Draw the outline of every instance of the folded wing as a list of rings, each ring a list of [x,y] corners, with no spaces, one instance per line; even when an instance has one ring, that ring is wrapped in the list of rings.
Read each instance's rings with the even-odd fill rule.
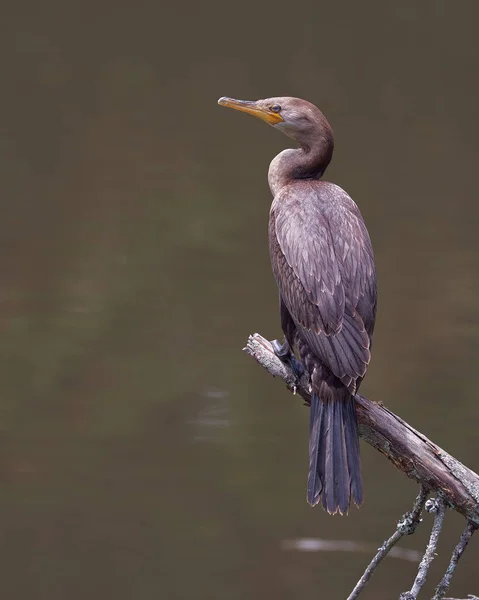
[[[374,262],[370,239],[358,208],[345,192],[332,184],[322,183],[322,186],[307,188],[301,197],[296,187],[294,194],[285,187],[274,201],[270,218],[270,244],[272,265],[282,298],[301,335],[321,361],[354,393],[358,382],[364,375],[370,360],[370,349],[376,309],[376,290]]]

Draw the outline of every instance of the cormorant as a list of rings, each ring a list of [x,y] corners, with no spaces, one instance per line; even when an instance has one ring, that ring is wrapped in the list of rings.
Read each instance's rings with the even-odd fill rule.
[[[273,198],[269,220],[269,247],[272,269],[279,289],[281,325],[285,336],[284,344],[273,342],[277,355],[292,366],[298,376],[305,370],[309,378],[312,395],[310,414],[309,468],[307,499],[312,506],[320,502],[329,513],[347,513],[352,499],[358,507],[362,502],[363,495],[357,418],[354,397],[365,374],[371,358],[371,344],[376,314],[377,296],[375,265],[370,238],[358,207],[345,191],[336,185],[321,179],[331,160],[334,146],[332,129],[322,112],[310,102],[293,97],[278,97],[254,101],[244,101],[223,97],[217,102],[221,105],[252,114],[278,129],[298,143],[298,148],[285,150],[275,157],[269,167],[268,180]],[[293,351],[298,353],[301,363],[296,360]]]

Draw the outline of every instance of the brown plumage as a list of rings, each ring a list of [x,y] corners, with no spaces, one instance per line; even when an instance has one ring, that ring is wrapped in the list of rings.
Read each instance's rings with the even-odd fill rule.
[[[285,150],[273,159],[268,174],[269,186],[274,197],[269,217],[269,244],[272,269],[279,289],[281,324],[286,340],[278,355],[295,365],[290,349],[296,350],[310,379],[312,398],[310,416],[309,472],[307,488],[307,500],[312,506],[320,501],[329,513],[347,513],[352,499],[359,506],[363,498],[358,430],[354,398],[368,367],[376,312],[377,293],[374,259],[370,239],[359,210],[351,198],[340,187],[320,179],[332,158],[333,138],[331,127],[319,109],[307,101],[287,96],[251,102],[222,98],[219,103],[254,115],[281,130],[299,144],[299,148]]]

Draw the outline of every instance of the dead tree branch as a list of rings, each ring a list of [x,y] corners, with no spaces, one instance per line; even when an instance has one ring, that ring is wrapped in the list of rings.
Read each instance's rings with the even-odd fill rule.
[[[400,470],[426,488],[433,494],[439,496],[450,506],[460,513],[475,526],[479,526],[479,476],[381,404],[374,402],[358,394],[356,400],[360,434],[363,439],[382,453]],[[273,376],[281,378],[292,392],[295,382],[295,377],[291,370],[276,357],[269,341],[257,333],[249,337],[245,351],[251,356]],[[296,391],[306,402],[310,403],[307,378],[303,377]]]
[[[436,589],[433,600],[442,600],[450,585],[452,577],[458,562],[460,559],[470,540],[477,528],[473,523],[469,522],[463,532],[459,541],[454,550],[448,567],[445,574]],[[470,598],[476,598],[475,596]]]
[[[357,393],[356,404],[360,435],[364,440],[385,455],[396,467],[421,485],[421,490],[411,511],[400,520],[396,531],[380,548],[347,600],[356,600],[377,567],[402,536],[413,533],[419,524],[422,507],[436,514],[428,544],[419,566],[417,575],[410,591],[401,594],[400,600],[416,600],[425,582],[429,568],[435,556],[439,537],[443,524],[446,510],[449,506],[464,516],[468,523],[452,555],[448,569],[436,589],[433,600],[443,600],[458,562],[475,530],[479,527],[479,476],[431,441],[381,404],[373,402]],[[310,405],[309,382],[305,374],[298,383],[291,369],[276,357],[270,342],[257,333],[249,337],[245,352],[251,356],[273,376],[281,378],[292,392],[300,396]],[[428,492],[435,494],[437,499],[424,501]],[[470,596],[471,600],[475,600],[477,596]]]
[[[439,497],[436,501],[431,501],[432,505],[428,509],[429,512],[435,512],[434,522],[429,541],[422,559],[419,566],[417,575],[410,591],[404,593],[400,595],[400,600],[416,600],[426,580],[430,566],[435,557],[439,536],[441,532],[445,515],[446,505],[443,499]]]

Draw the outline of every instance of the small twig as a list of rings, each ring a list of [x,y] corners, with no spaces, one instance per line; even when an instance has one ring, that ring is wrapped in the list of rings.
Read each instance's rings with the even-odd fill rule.
[[[430,565],[435,557],[439,536],[443,525],[446,507],[444,499],[440,496],[434,501],[428,501],[431,507],[427,508],[430,512],[435,512],[434,522],[429,541],[422,559],[419,566],[417,575],[411,590],[400,595],[400,600],[416,600],[421,589],[425,583]]]
[[[427,494],[427,489],[422,485],[411,512],[405,513],[397,525],[397,528],[393,535],[381,546],[362,576],[349,596],[347,600],[355,600],[364,588],[375,570],[379,565],[383,559],[403,536],[413,534],[420,522],[420,516],[426,500]]]
[[[463,600],[479,600],[479,597],[474,595],[468,595],[468,598]],[[450,598],[445,598],[442,600],[458,600],[460,599]]]
[[[451,580],[458,562],[460,559],[472,536],[477,528],[473,523],[469,522],[463,532],[457,545],[454,550],[448,567],[441,581],[437,587],[434,594],[433,600],[439,600],[443,599],[444,595],[450,586]]]

